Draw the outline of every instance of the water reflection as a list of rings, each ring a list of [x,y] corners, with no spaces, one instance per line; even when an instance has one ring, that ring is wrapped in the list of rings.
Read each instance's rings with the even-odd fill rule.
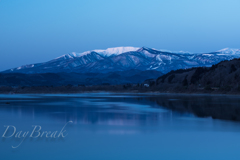
[[[229,96],[201,96],[197,95],[193,96],[185,95],[170,95],[166,94],[158,95],[124,95],[120,94],[116,95],[102,94],[85,94],[81,95],[60,95],[62,96],[54,95],[25,95],[18,98],[14,95],[5,96],[0,98],[0,110],[1,120],[10,118],[22,120],[23,119],[39,120],[48,119],[61,123],[66,122],[70,120],[77,124],[121,125],[123,126],[134,125],[158,125],[163,123],[169,123],[178,119],[194,119],[200,121],[195,117],[211,117],[215,119],[233,120],[236,121],[240,120],[240,109],[239,105],[240,101],[239,97]]]
[[[240,100],[239,96],[227,96],[221,95],[217,96],[209,95],[162,95],[158,97],[153,97],[147,98],[152,101],[156,101],[159,106],[162,107],[178,112],[183,113],[187,113],[185,112],[192,113],[198,117],[211,117],[214,119],[219,119],[235,121],[240,121]]]
[[[123,99],[123,96],[110,96],[110,97],[106,95],[102,97],[100,96],[86,97],[78,96],[80,97],[72,96],[61,97],[55,96],[46,96],[40,96],[38,97],[34,96],[30,98],[12,98],[10,97],[2,99],[0,105],[1,105],[0,109],[3,118],[5,114],[9,115],[5,118],[9,117],[22,119],[23,118],[31,118],[32,120],[37,119],[50,118],[55,121],[64,122],[71,120],[76,124],[78,123],[85,124],[95,124],[118,125],[135,125],[154,124],[161,119],[167,119],[172,115],[171,111],[157,108],[156,103],[145,99],[145,97],[140,98],[133,96],[125,96]],[[10,102],[10,104],[6,104],[6,102]]]
[[[18,145],[20,140],[16,139],[2,139],[0,146],[1,153],[0,159],[53,159],[80,159],[89,160],[102,159],[106,160],[119,159],[129,159],[130,156],[132,160],[149,159],[183,159],[187,160],[198,159],[229,159],[240,158],[239,152],[240,132],[240,123],[235,121],[239,120],[239,98],[234,96],[178,95],[163,94],[159,95],[141,94],[136,95],[132,94],[116,94],[103,93],[99,94],[51,95],[0,95],[0,131],[1,135],[4,131],[4,125],[14,125],[18,130],[28,131],[32,129],[32,125],[41,125],[43,130],[52,131],[61,129],[66,122],[73,121],[74,125],[69,125],[67,129],[69,136],[63,139],[51,139],[43,138],[33,139],[29,138],[25,140],[21,147],[14,150],[10,147],[13,145]],[[232,120],[230,121],[223,121],[217,119]]]

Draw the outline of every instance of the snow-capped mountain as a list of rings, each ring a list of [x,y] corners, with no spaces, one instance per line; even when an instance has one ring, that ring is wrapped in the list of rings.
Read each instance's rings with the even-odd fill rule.
[[[132,51],[136,51],[140,48],[134,47],[117,47],[115,48],[109,48],[105,50],[94,50],[94,52],[96,52],[101,55],[105,57],[107,57],[119,55],[123,53]],[[79,54],[80,56],[83,54]]]
[[[105,73],[109,72],[131,70],[131,69],[144,70],[156,70],[161,72],[166,73],[172,70],[203,66],[210,66],[224,60],[229,60],[240,57],[240,49],[232,49],[226,48],[215,52],[207,53],[192,53],[180,51],[181,52],[175,52],[160,50],[153,49],[145,47],[140,48],[130,47],[118,47],[116,48],[109,48],[105,50],[94,50],[81,53],[72,53],[64,55],[50,61],[43,63],[34,64],[26,65],[16,68],[11,69],[4,72],[33,73],[45,73],[50,72],[54,73],[61,72],[76,72],[80,73],[95,72]]]
[[[91,54],[93,52],[95,52],[104,57],[107,57],[119,55],[123,53],[132,51],[136,51],[140,48],[134,47],[116,47],[114,48],[109,48],[105,50],[96,50],[88,51],[81,53],[77,53],[73,52],[69,54],[65,55],[62,56],[57,58],[57,59],[63,57],[73,58],[76,57],[83,57],[83,56]]]
[[[219,52],[218,55],[223,54],[227,54],[231,55],[240,54],[240,49],[235,49],[225,48],[216,52]]]

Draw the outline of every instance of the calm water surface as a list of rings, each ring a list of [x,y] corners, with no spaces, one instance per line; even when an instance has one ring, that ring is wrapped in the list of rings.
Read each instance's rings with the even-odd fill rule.
[[[90,93],[92,94],[48,95],[0,95],[0,134],[1,138],[0,147],[0,159],[6,160],[11,159],[42,159],[63,159],[94,160],[190,160],[216,159],[218,160],[235,159],[240,159],[240,124],[238,120],[240,112],[240,98],[232,96],[184,95],[180,95],[164,94],[160,95],[140,94],[136,95],[128,94]],[[48,138],[45,136],[31,139],[28,135],[25,139],[13,137],[7,138],[2,137],[6,129],[4,126],[11,125],[16,128],[16,133],[20,131],[27,131],[32,132],[34,124],[42,127],[40,132],[45,131],[60,131],[69,120],[73,122],[66,125],[65,129],[67,134],[66,138]],[[6,135],[10,136],[15,131],[10,127]],[[18,148],[11,148],[20,144]]]

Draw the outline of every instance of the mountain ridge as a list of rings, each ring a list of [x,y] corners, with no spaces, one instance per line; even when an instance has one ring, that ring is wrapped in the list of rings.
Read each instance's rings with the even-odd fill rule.
[[[24,73],[28,74],[37,73],[54,73],[65,72],[88,73],[103,73],[128,70],[135,69],[144,71],[145,70],[155,70],[159,71],[163,73],[167,73],[172,70],[183,69],[194,67],[207,66],[211,66],[224,60],[229,60],[240,57],[240,50],[227,48],[213,52],[207,53],[194,53],[179,51],[181,52],[174,52],[144,47],[139,48],[135,47],[118,47],[114,48],[109,48],[105,50],[94,50],[81,53],[72,53],[63,55],[52,60],[46,62],[26,65],[19,67],[10,69],[2,72],[5,73]]]

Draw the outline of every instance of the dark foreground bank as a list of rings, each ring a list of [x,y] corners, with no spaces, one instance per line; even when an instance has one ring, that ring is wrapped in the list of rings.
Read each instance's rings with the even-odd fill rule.
[[[163,86],[149,85],[147,83],[147,86],[143,84],[126,84],[124,85],[105,85],[85,86],[81,85],[77,86],[70,85],[64,86],[24,86],[14,87],[4,86],[0,86],[0,94],[24,94],[31,93],[35,94],[46,93],[56,93],[60,94],[71,93],[95,92],[105,92],[126,93],[177,93],[198,94],[219,94],[236,95],[240,95],[240,90],[229,90],[218,88],[188,88],[184,87],[174,88],[168,88]]]

